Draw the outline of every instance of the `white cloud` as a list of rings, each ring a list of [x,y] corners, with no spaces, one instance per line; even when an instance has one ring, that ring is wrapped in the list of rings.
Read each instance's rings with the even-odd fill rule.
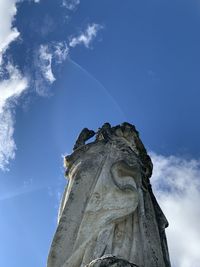
[[[15,155],[16,146],[13,138],[14,128],[14,117],[12,111],[11,104],[13,101],[17,101],[17,99],[21,94],[28,86],[28,82],[26,78],[22,76],[19,70],[11,64],[8,64],[6,67],[8,74],[9,78],[4,80],[0,82],[0,169],[5,170],[8,164],[10,159],[14,159]]]
[[[58,42],[54,44],[54,56],[55,60],[57,63],[61,63],[65,60],[66,60],[69,50],[68,46],[67,46],[66,42]]]
[[[2,113],[5,106],[6,106],[7,102],[9,99],[18,97],[24,90],[27,86],[27,79],[23,77],[18,69],[10,63],[7,64],[6,69],[8,73],[9,79],[4,79],[4,80],[0,82],[0,113]]]
[[[6,50],[11,42],[15,40],[19,35],[19,33],[17,29],[12,27],[12,23],[17,11],[16,6],[16,4],[17,0],[1,0],[0,3],[0,23],[1,27],[0,34],[0,65],[2,62],[2,56],[3,54]]]
[[[80,44],[84,44],[88,48],[91,43],[96,36],[98,31],[103,27],[99,25],[94,23],[87,26],[86,30],[76,37],[70,38],[68,45],[66,41],[57,42],[53,42],[46,44],[41,44],[37,53],[36,60],[35,64],[40,71],[36,71],[35,86],[36,91],[39,95],[44,96],[49,95],[48,87],[55,82],[56,78],[53,71],[53,63],[57,64],[61,64],[67,57],[70,51],[70,48],[73,48]]]
[[[56,80],[53,74],[52,69],[52,59],[53,55],[52,54],[49,50],[49,46],[47,45],[41,45],[39,51],[39,59],[40,65],[39,65],[41,69],[43,75],[46,80],[51,84]]]
[[[56,80],[52,70],[52,62],[54,59],[55,63],[62,63],[66,58],[68,54],[68,48],[66,43],[64,42],[56,42],[56,43],[45,45],[41,45],[39,49],[39,65],[42,73],[45,79],[51,84]]]
[[[154,173],[151,179],[154,189],[154,191],[163,210],[169,221],[169,228],[167,228],[167,232],[168,242],[172,266],[181,267],[188,267],[199,266],[200,258],[199,247],[200,249],[200,232],[199,228],[200,214],[200,210],[199,206],[200,200],[200,161],[196,160],[187,160],[173,156],[167,157],[150,153],[154,164]]]
[[[39,95],[44,96],[48,95],[49,91],[47,87],[55,82],[56,79],[52,69],[53,65],[53,63],[57,64],[61,64],[67,57],[69,49],[68,48],[67,44],[63,41],[64,42],[55,42],[47,44],[44,44],[40,45],[38,55],[36,61],[36,65],[38,69],[39,66],[39,71],[36,72],[36,77],[35,81],[36,91]]]
[[[16,146],[13,138],[14,128],[14,118],[11,106],[11,103],[16,102],[18,98],[21,94],[28,86],[28,82],[26,78],[22,76],[18,68],[10,63],[5,64],[3,58],[10,43],[14,41],[20,34],[16,28],[12,26],[13,21],[17,11],[16,6],[17,0],[0,0],[0,23],[1,27],[0,34],[0,76],[4,78],[6,73],[6,79],[0,81],[0,169],[5,170],[8,164],[10,159],[14,159],[15,155]]]
[[[63,6],[70,10],[73,10],[80,4],[80,0],[63,0]]]
[[[16,146],[14,141],[13,138],[14,129],[13,124],[13,117],[11,112],[9,108],[7,109],[6,109],[1,113],[0,114],[0,169],[2,170],[6,170],[9,162],[9,160],[14,159],[15,155]]]
[[[93,23],[93,24],[87,26],[87,29],[83,32],[81,32],[78,36],[70,38],[69,46],[72,47],[76,47],[76,46],[81,44],[85,45],[86,48],[88,48],[90,44],[96,36],[98,31],[103,28],[102,27],[102,26],[98,24]]]

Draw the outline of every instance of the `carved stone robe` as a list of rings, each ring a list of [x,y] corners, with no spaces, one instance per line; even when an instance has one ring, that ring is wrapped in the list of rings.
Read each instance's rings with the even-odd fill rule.
[[[113,135],[107,143],[103,140],[97,141],[83,146],[75,151],[72,155],[68,156],[68,160],[69,170],[68,174],[69,182],[64,194],[60,208],[58,226],[51,247],[48,260],[48,267],[83,267],[91,261],[104,255],[109,254],[125,259],[141,267],[170,267],[167,245],[165,235],[165,228],[168,223],[157,202],[152,192],[150,184],[144,182],[145,176],[143,163],[142,163],[135,143],[128,139],[121,136]]]

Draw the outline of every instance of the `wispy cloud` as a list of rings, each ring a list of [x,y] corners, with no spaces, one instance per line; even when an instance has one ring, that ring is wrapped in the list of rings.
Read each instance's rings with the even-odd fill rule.
[[[6,105],[8,100],[10,100],[19,96],[24,90],[27,86],[27,79],[24,77],[22,75],[16,66],[14,66],[10,63],[8,63],[5,68],[8,76],[8,79],[4,79],[1,81],[0,82],[0,93],[1,91],[0,98],[0,113],[2,113],[4,108]]]
[[[14,128],[14,122],[13,105],[21,94],[28,86],[28,82],[27,78],[22,75],[18,68],[11,63],[4,63],[4,57],[9,46],[20,34],[17,29],[12,27],[12,23],[17,11],[16,6],[17,0],[2,0],[0,3],[0,23],[1,27],[0,36],[0,169],[5,170],[9,162],[9,160],[14,158],[15,154],[16,146],[13,138]]]
[[[6,170],[6,166],[8,165],[9,161],[9,160],[14,159],[15,155],[15,151],[16,147],[13,137],[14,130],[13,121],[13,117],[11,112],[9,108],[4,108],[3,112],[0,113],[0,169],[2,170]]]
[[[14,115],[12,111],[12,107],[13,103],[17,101],[17,99],[21,94],[28,86],[28,82],[27,78],[23,77],[17,67],[12,65],[11,63],[6,66],[8,73],[9,78],[2,81],[0,81],[0,169],[5,170],[9,162],[9,160],[14,158],[15,154],[16,146],[13,138],[14,128]]]
[[[72,49],[81,44],[82,44],[87,48],[89,48],[91,43],[94,39],[96,37],[97,33],[102,27],[101,25],[93,23],[93,24],[87,26],[86,30],[82,32],[78,35],[74,37],[69,38],[69,44],[65,41],[56,42],[52,42],[47,44],[41,44],[37,53],[35,66],[39,67],[39,73],[37,70],[36,77],[37,75],[35,82],[36,86],[36,90],[38,94],[44,96],[48,94],[47,86],[44,84],[47,83],[48,85],[55,82],[56,78],[53,71],[53,64],[61,64],[67,57],[71,49]]]
[[[36,71],[36,76],[35,85],[37,93],[42,96],[48,95],[49,91],[48,92],[47,86],[48,86],[55,82],[56,78],[53,72],[53,63],[56,64],[60,64],[66,59],[68,54],[68,50],[69,50],[67,45],[65,41],[61,42],[53,42],[48,44],[44,44],[40,45],[38,53],[36,57],[36,66],[38,66],[40,71]]]
[[[53,74],[52,69],[52,57],[53,57],[52,53],[50,53],[48,45],[41,45],[39,51],[39,58],[41,71],[46,80],[51,84],[52,83],[56,80]]]
[[[167,234],[172,265],[178,267],[184,267],[199,266],[200,258],[199,250],[200,246],[200,233],[199,229],[200,213],[199,202],[200,204],[200,161],[196,160],[187,160],[172,156],[166,157],[152,153],[151,155],[154,165],[154,173],[152,179],[153,186],[159,202],[169,221],[169,228],[167,228]]]
[[[15,40],[19,35],[19,34],[18,30],[14,27],[12,27],[12,25],[13,19],[17,12],[16,5],[17,0],[1,0],[0,3],[0,23],[1,27],[0,34],[0,64],[2,64],[2,58],[3,54],[6,50],[11,42]]]
[[[69,52],[69,49],[67,44],[64,40],[63,42],[60,42],[54,43],[53,48],[53,52],[55,60],[58,63],[62,63],[65,59],[66,61],[67,56]]]
[[[82,44],[87,48],[89,48],[89,46],[93,40],[96,36],[98,31],[103,28],[102,27],[102,26],[98,24],[93,23],[93,24],[88,25],[86,30],[82,32],[77,36],[73,37],[70,38],[69,46],[72,47],[76,47],[78,45]]]
[[[73,10],[80,4],[80,0],[63,0],[63,6],[70,10]]]

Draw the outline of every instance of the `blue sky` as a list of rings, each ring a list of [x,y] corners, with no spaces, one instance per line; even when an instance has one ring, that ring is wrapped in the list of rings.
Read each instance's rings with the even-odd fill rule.
[[[200,2],[196,0],[143,1],[93,0],[45,0],[33,1],[1,0],[0,5],[0,211],[1,218],[0,223],[0,266],[13,267],[45,267],[49,247],[56,227],[56,220],[60,198],[66,182],[64,178],[63,155],[70,153],[76,138],[82,128],[87,127],[95,130],[108,120],[113,125],[126,121],[135,124],[147,149],[151,154],[154,164],[153,186],[160,203],[170,223],[168,234],[170,253],[173,267],[198,267],[200,259],[197,249],[200,245],[199,225],[200,211],[198,204],[200,200],[200,144],[199,140],[200,130],[199,119],[200,107],[199,102],[200,72]]]

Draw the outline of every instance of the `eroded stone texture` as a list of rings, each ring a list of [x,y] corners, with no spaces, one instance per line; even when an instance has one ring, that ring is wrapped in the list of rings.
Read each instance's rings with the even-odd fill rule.
[[[165,229],[168,223],[155,198],[152,191],[149,179],[152,172],[152,165],[150,157],[148,156],[144,147],[134,126],[127,123],[112,128],[108,122],[100,128],[96,134],[96,140],[88,144],[84,144],[88,137],[93,136],[93,132],[85,128],[79,136],[74,148],[74,152],[69,156],[65,157],[65,162],[67,169],[67,174],[69,181],[64,193],[60,209],[57,229],[51,247],[48,259],[47,267],[83,267],[96,259],[108,254],[118,257],[142,267],[170,267],[170,264],[165,233]]]

